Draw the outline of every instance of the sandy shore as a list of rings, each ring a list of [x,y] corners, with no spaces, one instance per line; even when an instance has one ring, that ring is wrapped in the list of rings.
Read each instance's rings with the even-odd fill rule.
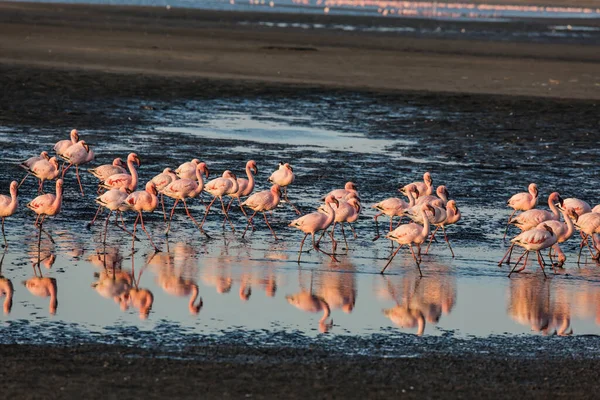
[[[2,3],[0,7],[0,63],[17,65],[197,78],[223,79],[320,86],[362,90],[474,93],[589,99],[600,99],[600,52],[598,47],[588,44],[566,44],[423,38],[376,33],[359,33],[327,30],[279,29],[239,24],[269,20],[295,22],[373,24],[373,18],[225,13],[191,10],[170,10],[151,8]],[[437,22],[386,20],[385,24],[433,24]],[[457,24],[458,29],[481,29],[480,23]],[[526,25],[519,23],[502,25],[504,29],[521,29],[537,22]]]

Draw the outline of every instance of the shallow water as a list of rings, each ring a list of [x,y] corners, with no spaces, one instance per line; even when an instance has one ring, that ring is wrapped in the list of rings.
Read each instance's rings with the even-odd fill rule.
[[[55,243],[43,234],[40,247],[41,269],[35,270],[39,250],[33,214],[23,207],[36,193],[33,178],[21,187],[19,213],[5,222],[10,245],[4,255],[1,273],[15,288],[12,307],[3,315],[2,342],[53,342],[59,336],[105,341],[117,332],[136,331],[147,345],[149,338],[181,334],[208,335],[218,339],[232,334],[271,337],[278,335],[316,337],[325,332],[334,337],[392,337],[400,333],[459,338],[479,338],[520,335],[597,335],[600,331],[600,268],[587,256],[579,268],[575,263],[578,242],[574,237],[563,248],[568,258],[566,268],[545,279],[536,264],[529,263],[526,271],[507,279],[508,267],[496,266],[506,248],[502,241],[503,224],[509,213],[503,203],[513,193],[524,190],[532,179],[540,185],[541,199],[558,189],[564,198],[577,195],[595,205],[598,189],[582,184],[598,173],[593,136],[598,124],[570,126],[568,117],[537,118],[519,112],[519,108],[485,110],[373,100],[366,95],[329,95],[291,99],[266,97],[148,103],[122,102],[103,111],[125,118],[143,113],[142,123],[133,128],[80,129],[80,136],[93,146],[100,165],[134,150],[141,156],[140,178],[143,183],[163,169],[197,157],[207,162],[213,179],[227,168],[242,176],[246,159],[254,158],[259,165],[258,189],[268,188],[267,178],[280,161],[292,163],[296,177],[289,196],[305,213],[316,209],[323,194],[351,180],[357,183],[365,209],[356,226],[358,239],[349,238],[348,253],[338,230],[339,263],[313,251],[302,255],[302,264],[295,263],[302,233],[285,226],[296,216],[285,203],[269,217],[281,241],[275,241],[261,219],[257,218],[257,230],[240,239],[246,220],[236,208],[232,214],[237,233],[222,228],[218,206],[209,216],[207,231],[213,238],[208,241],[179,209],[167,244],[162,214],[158,211],[146,218],[148,227],[161,252],[154,255],[143,232],[132,253],[130,236],[110,224],[107,245],[102,244],[103,217],[89,230],[85,227],[94,215],[94,177],[82,171],[86,196],[81,198],[73,172],[68,172],[62,213],[44,224]],[[379,273],[390,252],[390,242],[382,239],[375,242],[372,203],[396,194],[399,186],[418,179],[426,169],[432,172],[435,185],[445,184],[463,213],[462,222],[447,229],[457,258],[452,258],[441,237],[421,264],[425,276],[420,279],[409,253],[401,250],[383,277]],[[4,166],[0,181],[5,193],[10,180],[24,176],[15,163],[68,136],[68,131],[13,126],[0,129]],[[151,308],[141,307],[126,296],[131,289],[148,290],[152,296]],[[37,292],[20,284],[36,276],[55,279],[39,281],[47,289]],[[192,200],[191,211],[198,219],[205,210],[198,200]],[[203,305],[197,312],[196,288]],[[384,230],[388,221],[383,217],[380,227]],[[586,167],[586,177],[577,172]],[[132,216],[125,217],[130,228]]]

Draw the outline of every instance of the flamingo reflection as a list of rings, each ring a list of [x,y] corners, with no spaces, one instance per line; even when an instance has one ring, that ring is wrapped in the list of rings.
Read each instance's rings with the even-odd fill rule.
[[[11,280],[3,276],[2,272],[2,268],[4,260],[7,251],[6,247],[0,260],[0,297],[5,297],[3,304],[3,312],[8,315],[11,311],[13,303],[12,298],[13,300],[14,288]]]
[[[332,263],[329,270],[318,274],[319,282],[317,286],[316,291],[321,298],[328,304],[331,310],[340,309],[347,313],[351,313],[355,305],[357,292],[355,275],[356,269],[354,265],[347,261],[342,261],[340,264]]]
[[[43,277],[41,270],[37,264],[34,264],[34,276],[22,282],[22,283],[29,291],[33,295],[39,297],[50,297],[49,306],[49,311],[51,315],[55,315],[58,307],[57,292],[57,282],[55,278]]]
[[[299,277],[301,289],[301,291],[291,295],[287,295],[286,299],[290,304],[303,311],[313,313],[324,312],[319,322],[319,331],[323,333],[329,332],[333,325],[333,320],[327,322],[331,310],[329,304],[320,296],[313,294],[313,272],[311,271],[310,287],[308,291],[302,287],[301,277]]]
[[[533,331],[540,332],[545,335],[556,333],[561,336],[573,334],[570,328],[570,307],[563,288],[552,289],[552,281],[541,281],[528,276],[525,279],[512,281],[510,283],[510,298],[508,308],[508,313],[512,319],[523,325],[529,325]]]

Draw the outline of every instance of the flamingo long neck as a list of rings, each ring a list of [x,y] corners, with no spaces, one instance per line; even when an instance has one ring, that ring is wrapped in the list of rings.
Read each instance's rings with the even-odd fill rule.
[[[549,208],[556,218],[558,220],[560,215],[559,211],[552,200],[551,196],[550,198],[549,196],[548,202]]]
[[[331,205],[331,203],[327,202],[326,205],[328,208],[327,218],[325,222],[326,223],[326,227],[329,227],[331,224],[335,219],[335,211]]]
[[[255,183],[254,177],[249,166],[246,167],[246,172],[248,179],[248,185],[246,189],[247,192],[252,193]]]
[[[237,193],[239,189],[239,185],[237,181],[238,180],[232,177],[227,178],[232,182],[232,186],[231,193]]]
[[[531,196],[531,204],[530,204],[532,207],[536,205],[538,201],[538,194],[534,191],[536,190],[530,190],[529,192]]]
[[[565,240],[569,238],[573,235],[575,229],[574,226],[573,222],[570,217],[565,213],[567,212],[563,212],[563,216],[565,220],[565,223],[567,227],[567,230],[564,235],[559,239],[564,240]]]
[[[129,188],[132,192],[133,191],[137,188],[138,178],[138,174],[136,168],[135,168],[133,160],[128,160],[128,168],[130,172],[131,178],[132,176]]]
[[[430,230],[430,223],[425,211],[421,208],[421,214],[423,218],[423,228],[419,237],[423,240],[424,240],[429,236]]]
[[[193,192],[194,196],[192,197],[195,197],[200,194],[203,190],[204,189],[204,185],[203,174],[201,170],[197,168],[196,170],[197,184],[196,190]]]
[[[53,208],[57,210],[56,212],[59,212],[61,207],[62,202],[63,192],[62,188],[57,186],[56,191],[56,195],[53,204]]]
[[[448,200],[446,196],[444,191],[440,191],[440,192],[438,196],[439,198],[443,200],[444,204],[445,204],[449,201]]]
[[[330,308],[328,304],[328,303],[323,300],[320,300],[321,305],[323,308],[323,315],[319,321],[320,324],[324,323],[326,320],[330,315]]]
[[[407,196],[409,200],[408,207],[408,208],[412,208],[415,204],[416,198],[415,200],[414,194],[413,192],[409,190],[407,193]]]
[[[16,190],[11,190],[11,199],[10,206],[9,206],[12,211],[16,210],[18,206],[18,199],[17,190],[15,189]]]

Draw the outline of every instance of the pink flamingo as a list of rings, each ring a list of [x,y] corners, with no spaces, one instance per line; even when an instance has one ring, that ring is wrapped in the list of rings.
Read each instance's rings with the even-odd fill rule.
[[[443,208],[446,204],[450,195],[447,189],[443,184],[436,189],[436,196],[430,195],[424,195],[421,193],[415,202],[415,207],[424,204],[428,204],[439,207]]]
[[[429,204],[422,204],[420,208],[421,217],[423,221],[423,226],[413,223],[402,225],[386,235],[386,238],[396,241],[400,245],[392,255],[389,260],[380,273],[383,274],[403,245],[409,245],[410,250],[418,268],[420,276],[423,276],[420,268],[421,256],[421,244],[428,238],[430,231],[430,225],[429,220],[426,215],[426,211],[434,212],[433,206]],[[413,249],[413,244],[417,244],[419,259],[417,259]]]
[[[528,188],[528,192],[521,192],[514,195],[507,201],[507,206],[513,208],[513,211],[508,219],[503,239],[505,239],[507,234],[508,228],[512,219],[514,215],[517,211],[527,211],[533,209],[537,205],[538,201],[538,188],[535,183],[531,183]]]
[[[542,270],[545,277],[546,277],[543,260],[540,251],[553,246],[558,240],[551,227],[543,223],[542,228],[536,228],[523,232],[511,240],[511,242],[525,249],[525,251],[518,260],[508,276],[510,277],[513,272],[520,272],[525,268],[528,256],[530,251],[535,251],[537,254],[538,262]],[[523,265],[518,271],[516,269],[519,263],[525,255],[525,259]]]
[[[41,233],[42,229],[42,224],[47,216],[55,216],[60,212],[62,203],[63,191],[63,180],[59,178],[56,182],[56,194],[44,194],[37,197],[27,204],[27,207],[36,213],[37,217],[34,226],[39,227]],[[41,238],[41,234],[38,239],[38,245]]]
[[[18,184],[16,181],[12,181],[10,185],[10,197],[5,195],[0,195],[0,216],[2,227],[2,232],[4,240],[4,246],[7,247],[8,245],[7,240],[5,235],[4,222],[5,218],[12,216],[16,212],[18,205]]]
[[[135,237],[138,221],[141,221],[141,226],[148,238],[151,244],[156,252],[160,251],[153,242],[151,237],[145,227],[142,212],[153,212],[156,208],[158,204],[158,200],[157,196],[158,192],[154,183],[151,181],[147,183],[144,191],[137,191],[130,194],[125,200],[123,204],[128,206],[132,210],[137,212],[138,214],[134,223],[133,232],[132,248],[134,247],[135,241]]]
[[[166,213],[164,203],[164,197],[163,190],[172,182],[178,179],[178,177],[176,173],[171,170],[173,169],[166,167],[163,172],[157,175],[150,180],[155,183],[157,189],[160,194],[160,200],[163,212],[163,218],[166,223]]]
[[[107,208],[109,211],[105,224],[104,237],[104,243],[106,243],[107,235],[107,229],[111,214],[114,210],[121,215],[121,219],[123,226],[118,225],[116,217],[115,218],[115,224],[120,228],[130,234],[132,234],[124,227],[124,223],[122,217],[122,212],[126,211],[130,208],[123,204],[129,195],[125,188],[121,188],[117,189],[111,189],[95,199],[96,203],[101,207]],[[97,211],[96,215],[98,215]]]
[[[344,189],[337,189],[333,190],[326,195],[321,198],[323,202],[327,196],[332,195],[339,200],[348,199],[352,194],[360,201],[358,194],[357,187],[353,182],[346,182]]]
[[[190,213],[186,202],[186,198],[195,198],[204,190],[204,181],[202,175],[203,172],[208,179],[209,174],[209,170],[204,162],[201,162],[196,165],[196,180],[184,178],[173,181],[163,188],[162,194],[175,200],[175,202],[171,211],[168,225],[165,234],[168,235],[171,223],[175,209],[179,201],[183,202],[186,213],[188,216],[200,230],[203,233],[208,237],[210,236],[203,230],[202,225],[197,223]]]
[[[32,174],[39,180],[38,192],[43,194],[43,187],[44,181],[49,180],[53,180],[57,178],[60,173],[58,160],[54,156],[48,160],[43,159],[36,162],[32,165],[29,171]]]
[[[282,194],[279,185],[275,184],[270,188],[272,189],[259,192],[252,195],[241,204],[241,206],[245,206],[253,210],[254,212],[248,220],[248,223],[242,235],[243,238],[254,217],[258,212],[262,212],[266,222],[273,235],[276,240],[278,239],[270,224],[269,223],[265,212],[275,209],[279,204]]]
[[[561,268],[566,260],[566,257],[560,248],[559,244],[563,243],[571,237],[575,230],[573,220],[578,217],[577,212],[571,208],[563,208],[561,211],[565,222],[550,220],[541,223],[536,228],[540,229],[544,228],[544,225],[549,226],[557,237],[557,242],[551,248],[548,255],[553,266],[552,255],[553,248],[558,256],[558,262],[557,267]]]
[[[536,227],[543,222],[551,220],[559,221],[560,217],[559,211],[555,204],[558,202],[562,208],[563,201],[558,192],[552,192],[548,199],[548,204],[551,211],[532,209],[524,212],[511,220],[510,219],[510,224],[514,224],[516,226],[522,231],[527,231]],[[507,251],[502,259],[498,262],[499,267],[506,258],[506,264],[510,264],[510,261],[514,245],[513,243]]]
[[[186,179],[195,180],[197,177],[196,173],[197,165],[201,163],[198,159],[194,159],[189,162],[186,162],[180,165],[175,171],[176,175],[181,179]]]
[[[217,198],[220,200],[225,217],[230,224],[233,232],[235,232],[235,228],[229,217],[222,198],[224,195],[228,195],[238,192],[239,186],[236,176],[230,170],[226,170],[220,178],[213,179],[205,185],[204,190],[214,196],[213,199],[208,205],[202,222],[200,226],[203,226],[211,207]]]
[[[92,161],[94,158],[94,153],[86,143],[83,139],[75,144],[66,149],[60,156],[63,159],[68,162],[68,166],[62,171],[62,177],[64,180],[65,173],[71,166],[75,165],[76,169],[76,175],[80,188],[82,196],[84,194],[78,171],[79,166]]]
[[[600,232],[600,213],[591,212],[582,215],[577,218],[575,222],[575,227],[582,232],[582,240],[580,244],[580,249],[577,262],[579,265],[582,249],[586,244],[589,249],[593,259],[595,259],[598,257],[593,254],[588,242],[589,237],[592,236],[592,240],[594,241],[594,235]]]
[[[455,200],[450,200],[446,205],[445,213],[443,221],[437,222],[432,223],[437,226],[432,234],[430,240],[426,249],[425,254],[427,254],[430,246],[438,230],[441,228],[443,232],[445,241],[446,241],[451,252],[453,258],[455,257],[454,253],[446,233],[445,227],[457,223],[461,218],[461,213],[457,206]]]
[[[433,183],[430,172],[425,172],[423,176],[423,182],[414,182],[403,187],[399,190],[404,194],[407,195],[410,186],[415,184],[417,191],[417,198],[421,196],[429,195],[433,195]]]
[[[302,239],[297,262],[300,263],[303,245],[306,238],[310,233],[312,236],[312,240],[313,248],[331,257],[333,261],[338,261],[333,254],[329,254],[322,250],[316,245],[315,238],[315,233],[321,231],[327,230],[335,220],[335,210],[330,206],[333,203],[339,206],[339,201],[332,195],[330,195],[324,200],[327,207],[327,215],[320,212],[315,212],[307,214],[291,222],[288,226],[296,228],[304,232],[305,234],[304,238]],[[332,236],[332,241],[334,240]]]
[[[19,184],[19,187],[23,184],[26,179],[30,174],[30,169],[31,167],[34,163],[43,159],[48,160],[50,159],[48,152],[44,151],[42,151],[39,156],[35,156],[31,157],[24,161],[19,164],[19,166],[27,171],[27,173],[24,178],[23,178]]]
[[[115,158],[111,164],[107,164],[99,166],[95,168],[89,169],[88,172],[90,173],[101,181],[105,181],[109,177],[113,175],[118,174],[126,173],[127,171],[125,167],[127,166],[122,160],[121,158]]]
[[[253,192],[255,185],[254,175],[258,174],[258,169],[255,160],[251,160],[246,163],[246,167],[245,169],[248,179],[241,178],[237,178],[238,188],[236,192],[229,195],[232,199],[228,205],[227,211],[228,213],[234,199],[237,199],[241,210],[246,217],[249,217],[241,204],[240,198],[248,196]],[[254,171],[254,174],[251,172]]]
[[[574,210],[577,215],[580,216],[587,213],[592,212],[592,207],[586,202],[582,200],[575,198],[567,198],[563,200],[563,207],[566,209],[570,208]]]
[[[339,201],[339,205],[334,206],[328,205],[321,205],[318,209],[319,212],[327,214],[329,207],[333,209],[335,213],[334,221],[332,226],[331,237],[334,238],[335,227],[339,223],[341,228],[347,251],[349,247],[347,241],[344,230],[343,224],[346,223],[351,227],[350,223],[355,222],[358,218],[361,208],[359,200],[355,196],[357,194],[351,193],[347,201]],[[322,238],[326,231],[323,231],[321,238]],[[336,245],[334,243],[334,254]],[[332,193],[331,196],[335,196]],[[320,242],[320,238],[318,242]]]
[[[372,207],[382,212],[374,216],[376,224],[376,237],[372,240],[375,241],[380,238],[378,223],[378,218],[382,215],[386,215],[390,217],[389,233],[393,230],[393,219],[395,216],[399,216],[401,221],[405,210],[414,206],[416,197],[418,197],[417,190],[415,185],[408,185],[406,196],[410,199],[408,203],[401,199],[392,197],[375,204]],[[397,190],[401,192],[402,188]]]
[[[78,143],[79,139],[78,131],[76,129],[72,129],[70,133],[70,139],[68,140],[62,140],[56,143],[54,147],[54,151],[58,156],[62,156],[68,148],[77,143]]]
[[[600,204],[596,205],[595,207],[593,207],[591,212],[598,213],[600,213]]]
[[[287,186],[294,182],[295,176],[293,172],[293,168],[287,163],[281,163],[280,161],[278,170],[272,173],[268,180],[268,181],[278,185],[283,189],[283,199],[289,204],[290,204],[297,214],[300,215],[300,211],[289,200],[287,194]]]
[[[142,164],[138,156],[134,153],[130,153],[127,158],[127,164],[129,173],[122,173],[109,176],[105,181],[101,181],[99,185],[104,188],[109,189],[121,188],[121,187],[125,188],[129,191],[132,192],[136,190],[138,182],[138,174],[134,163],[136,163],[138,167]]]

